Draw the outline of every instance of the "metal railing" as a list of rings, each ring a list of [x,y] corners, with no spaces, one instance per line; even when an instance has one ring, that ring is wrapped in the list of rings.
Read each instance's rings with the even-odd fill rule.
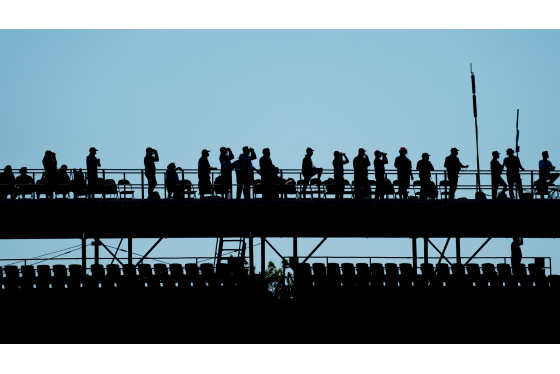
[[[34,185],[17,185],[0,184],[0,198],[14,197],[14,192],[19,199],[32,198],[46,198],[52,193],[52,198],[87,198],[91,197],[148,199],[148,185],[144,169],[98,169],[98,178],[101,183],[90,191],[87,185],[87,171],[83,171],[85,182],[79,185],[74,177],[75,169],[68,169],[69,184],[60,184],[49,186],[42,183],[43,169],[28,169],[28,173],[33,179]],[[275,183],[271,185],[278,198],[302,198],[303,177],[301,169],[280,169]],[[307,188],[307,195],[313,198],[334,198],[334,169],[324,169],[320,180],[313,178]],[[477,190],[476,179],[476,171],[461,171],[455,198],[473,199]],[[190,181],[189,186],[182,193],[182,197],[193,198],[200,197],[197,169],[178,170],[179,181]],[[537,170],[520,171],[523,192],[534,197],[541,196],[535,185],[539,175]],[[448,181],[446,170],[434,170],[431,179],[435,185],[438,199],[446,199],[450,188],[444,181]],[[388,169],[385,174],[384,197],[389,198],[398,198],[397,170]],[[234,197],[239,187],[233,174],[232,189],[229,196],[224,196],[220,191],[223,185],[216,183],[221,171],[210,171],[212,191],[204,194],[209,196]],[[155,189],[164,200],[170,196],[166,184],[166,169],[156,169],[157,185]],[[480,187],[487,197],[491,199],[491,172],[487,170],[480,170]],[[344,171],[344,177],[347,182],[344,187],[343,198],[354,198],[353,169]],[[262,197],[263,187],[258,170],[254,170],[251,192],[251,198]],[[414,170],[412,174],[415,179],[410,181],[408,196],[418,196],[420,192],[419,178],[418,173]],[[546,196],[550,198],[559,198],[560,190],[553,185],[546,190]],[[368,177],[373,198],[376,188],[374,171],[369,169]],[[121,184],[123,180],[127,180],[130,184]]]

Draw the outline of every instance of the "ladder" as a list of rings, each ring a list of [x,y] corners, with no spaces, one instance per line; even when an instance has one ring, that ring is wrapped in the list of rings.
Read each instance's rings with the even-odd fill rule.
[[[245,263],[246,241],[244,237],[236,238],[229,238],[219,237],[217,239],[215,252],[214,259],[214,266],[222,263],[222,260],[226,259],[233,255],[234,258],[238,258],[243,265]]]

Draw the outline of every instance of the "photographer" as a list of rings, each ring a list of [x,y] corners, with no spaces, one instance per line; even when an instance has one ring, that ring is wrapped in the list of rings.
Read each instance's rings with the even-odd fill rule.
[[[257,159],[254,149],[244,145],[243,149],[243,153],[239,156],[239,160],[235,162],[236,166],[237,182],[237,199],[241,199],[241,194],[243,193],[245,199],[250,199],[250,188],[253,181],[253,175],[254,167],[251,161]]]
[[[395,160],[394,165],[397,170],[397,175],[399,187],[399,195],[401,199],[408,199],[408,189],[410,185],[410,180],[414,180],[412,173],[412,165],[410,160],[406,157],[407,151],[406,147],[401,147],[399,151],[399,156],[397,156]]]
[[[376,181],[376,185],[375,198],[378,199],[385,199],[385,167],[384,165],[388,163],[387,157],[387,153],[382,152],[377,149],[374,153],[375,156],[374,163]]]
[[[223,188],[222,189],[222,197],[226,198],[232,196],[232,171],[233,169],[231,161],[235,158],[230,148],[224,147],[220,147],[220,154],[219,159],[221,166],[221,176]]]
[[[144,158],[145,171],[145,175],[148,182],[148,198],[151,198],[153,196],[156,185],[157,186],[155,162],[159,162],[159,158],[158,151],[150,147],[146,148],[146,154]]]
[[[335,192],[335,199],[343,199],[344,187],[345,183],[343,165],[349,163],[347,156],[343,153],[335,150],[334,155],[334,159],[332,163],[334,170]]]
[[[354,178],[355,194],[356,198],[371,197],[371,194],[368,177],[368,168],[371,164],[369,158],[366,154],[366,149],[360,148],[357,156],[353,159],[354,174]]]

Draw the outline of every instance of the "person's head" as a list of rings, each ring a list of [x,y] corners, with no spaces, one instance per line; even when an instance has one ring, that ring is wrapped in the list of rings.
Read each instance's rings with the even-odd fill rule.
[[[494,159],[498,159],[500,154],[499,153],[498,151],[494,151],[493,150],[492,155]]]
[[[226,155],[227,149],[226,147],[220,147],[220,154],[224,155],[225,153]]]
[[[359,148],[358,153],[359,156],[364,156],[366,152],[366,150],[362,148]]]
[[[425,160],[429,160],[430,155],[428,153],[424,152],[423,154],[422,152],[422,159]]]
[[[6,165],[4,169],[5,172],[11,172],[12,170],[12,169],[11,165]]]
[[[338,159],[339,157],[340,159],[341,155],[339,151],[334,151],[333,156]]]
[[[89,150],[89,151],[91,155],[95,155],[98,150],[94,147],[91,147]]]
[[[201,152],[202,156],[204,157],[208,157],[209,155],[209,153],[210,151],[206,149],[203,149]]]
[[[311,156],[313,155],[314,150],[312,148],[308,147],[306,150],[306,155]]]
[[[169,164],[168,163],[167,169],[170,170],[175,170],[176,168],[176,166],[174,162],[173,162]]]
[[[459,150],[457,148],[453,147],[450,151],[452,155],[458,155]]]
[[[152,155],[154,151],[151,147],[147,147],[146,150],[146,154],[148,155]]]
[[[408,154],[407,153],[407,149],[405,147],[401,147],[399,150],[399,154],[402,155]]]
[[[379,158],[380,156],[381,158],[381,154],[382,154],[379,150],[376,150],[374,153],[375,157]]]
[[[509,157],[510,156],[514,154],[514,152],[512,148],[508,148],[506,151],[506,153]]]
[[[547,160],[549,157],[549,155],[547,151],[543,151],[542,154],[544,160]]]
[[[49,150],[47,150],[46,149],[45,154],[46,157],[50,157],[52,154],[53,153]]]
[[[251,149],[247,146],[244,146],[242,149],[243,154],[247,154],[245,155],[249,154],[250,150]]]
[[[270,156],[270,150],[269,148],[265,148],[262,150],[262,154],[266,156]]]
[[[26,175],[27,173],[27,169],[26,167],[22,167],[21,169],[20,167],[19,173],[23,175]]]
[[[67,165],[63,164],[61,167],[61,170],[66,171],[68,169]]]

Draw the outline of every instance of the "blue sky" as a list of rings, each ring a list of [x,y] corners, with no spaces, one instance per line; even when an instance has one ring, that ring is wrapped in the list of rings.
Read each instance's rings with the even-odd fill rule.
[[[559,164],[557,103],[560,98],[559,30],[0,30],[0,122],[3,126],[0,141],[0,163],[39,169],[45,149],[56,151],[59,164],[85,168],[85,157],[90,146],[98,147],[103,168],[141,168],[145,147],[152,146],[160,150],[160,169],[172,161],[185,168],[195,168],[201,148],[211,149],[210,163],[217,167],[219,146],[230,146],[238,155],[243,145],[271,149],[273,162],[281,168],[299,168],[307,145],[315,148],[314,164],[330,168],[334,149],[354,157],[361,146],[372,156],[376,148],[387,152],[391,161],[401,146],[406,146],[413,163],[426,151],[437,170],[452,146],[460,149],[459,158],[474,169],[476,157],[469,63],[476,74],[481,168],[488,169],[491,151],[515,147],[515,112],[520,109],[520,159],[526,169],[536,169],[542,150],[548,150],[553,164]],[[347,255],[409,255],[410,240],[352,239],[328,240],[317,255],[340,254],[342,247]],[[168,240],[161,244],[161,254],[188,254],[213,255],[213,240],[187,241]],[[29,248],[29,253],[39,253],[71,246],[58,241],[2,241],[2,257],[20,256],[19,248]],[[527,240],[523,248],[525,256],[555,256],[556,240]],[[509,240],[492,240],[481,255],[509,256]],[[484,240],[478,239],[462,246],[463,256],[474,252]],[[288,254],[291,241],[278,239],[276,244]],[[318,240],[305,240],[311,250]]]

